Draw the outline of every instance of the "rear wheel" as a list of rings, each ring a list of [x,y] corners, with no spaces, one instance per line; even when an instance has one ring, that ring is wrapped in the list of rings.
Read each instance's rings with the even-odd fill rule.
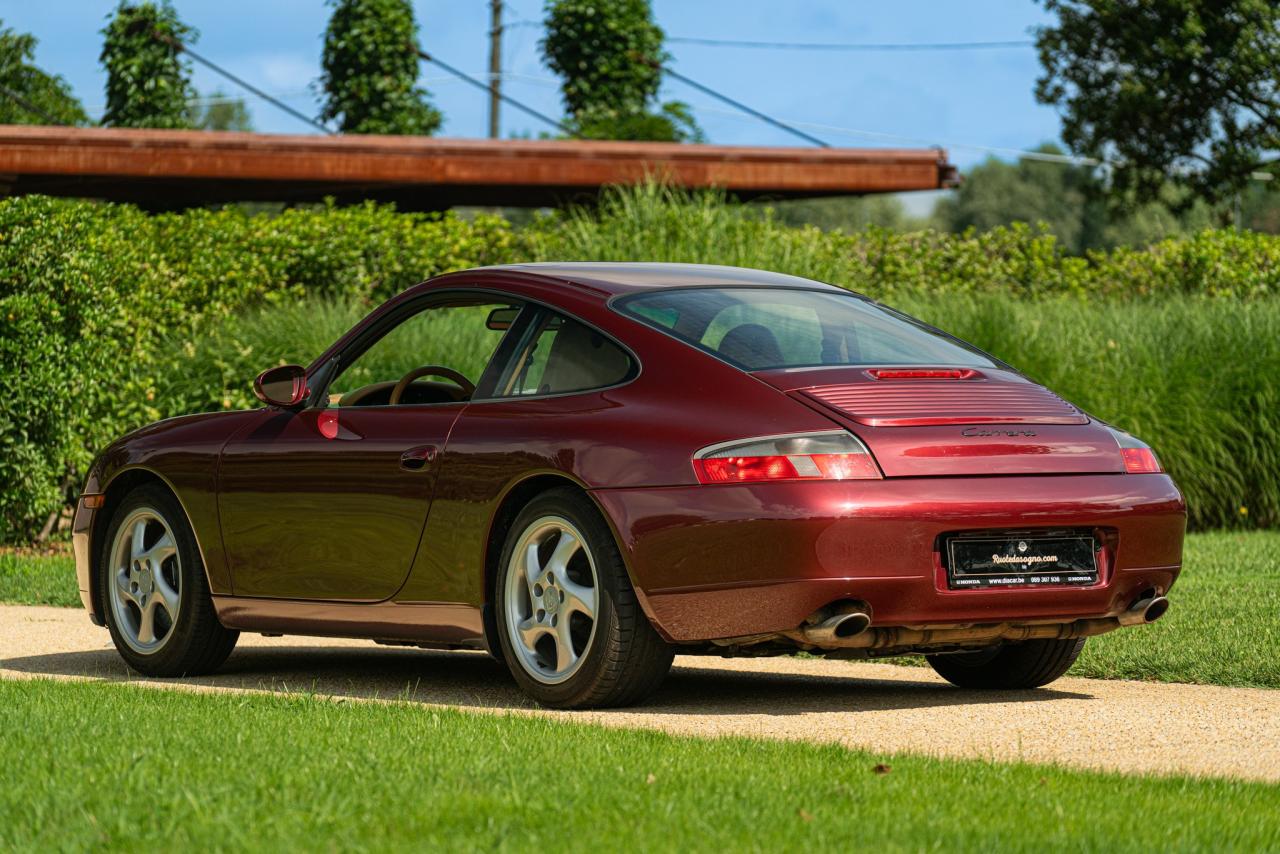
[[[937,673],[958,687],[989,689],[1030,689],[1040,687],[1054,681],[1064,674],[1077,659],[1085,644],[1085,639],[1040,639],[1005,645],[970,653],[939,654],[926,656],[929,663]]]
[[[627,705],[639,701],[656,689],[670,668],[674,650],[660,638],[643,614],[611,532],[590,500],[575,490],[557,489],[538,496],[519,513],[506,540],[496,585],[498,638],[507,665],[523,690],[541,704],[559,709]]]
[[[117,650],[132,668],[147,676],[175,677],[213,672],[227,659],[238,638],[238,633],[224,628],[216,618],[196,540],[177,500],[159,485],[149,484],[133,489],[117,508],[108,527],[97,573],[106,622]]]

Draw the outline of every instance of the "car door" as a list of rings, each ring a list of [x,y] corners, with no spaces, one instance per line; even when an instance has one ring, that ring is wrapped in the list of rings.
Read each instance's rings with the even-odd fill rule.
[[[429,509],[438,456],[456,419],[484,377],[519,307],[514,301],[490,294],[451,292],[410,303],[352,341],[329,368],[316,373],[332,376],[313,392],[310,406],[300,411],[269,410],[262,421],[227,444],[220,459],[218,508],[234,595],[367,602],[388,599],[400,588],[411,568]]]
[[[626,383],[638,375],[638,361],[618,343],[586,323],[548,308],[532,306],[523,313],[490,373],[492,380],[457,419],[441,458],[431,511],[413,573],[395,599],[404,602],[483,602],[482,573],[486,537],[490,534],[494,511],[509,486],[530,472],[571,471],[586,458],[595,471],[605,471],[610,465],[625,471],[637,463],[632,454],[616,452],[611,441],[591,441],[592,436],[606,437],[628,430],[626,411],[610,398],[609,390]]]

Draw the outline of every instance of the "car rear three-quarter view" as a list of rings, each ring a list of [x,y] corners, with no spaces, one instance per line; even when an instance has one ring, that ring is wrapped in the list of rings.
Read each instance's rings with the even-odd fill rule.
[[[165,421],[115,443],[95,464],[75,521],[83,600],[134,667],[160,676],[209,671],[229,655],[237,630],[337,635],[435,647],[487,649],[504,660],[522,689],[546,706],[573,707],[634,703],[657,687],[676,654],[773,655],[801,651],[849,659],[923,653],[942,676],[961,687],[1034,688],[1064,674],[1090,636],[1160,618],[1180,568],[1186,508],[1152,449],[958,339],[842,288],[762,271],[691,264],[519,264],[450,274],[412,288],[379,309],[310,365],[265,371],[256,386],[265,409]]]

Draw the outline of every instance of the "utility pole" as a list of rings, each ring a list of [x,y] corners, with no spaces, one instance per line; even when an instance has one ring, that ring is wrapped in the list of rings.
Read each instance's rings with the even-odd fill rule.
[[[491,12],[489,83],[490,100],[489,107],[489,138],[498,138],[500,133],[500,98],[502,19],[502,10],[503,0],[490,0]]]

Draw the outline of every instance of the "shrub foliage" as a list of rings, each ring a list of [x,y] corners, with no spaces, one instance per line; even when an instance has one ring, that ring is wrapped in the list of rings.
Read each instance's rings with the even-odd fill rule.
[[[190,62],[181,55],[180,45],[195,40],[197,32],[182,22],[168,1],[135,3],[131,0],[122,0],[103,32],[104,41],[100,59],[107,72],[106,94],[107,106],[102,123],[109,126],[152,128],[186,128],[191,126],[187,105],[195,94],[190,82]]]
[[[573,259],[686,261],[762,267],[845,285],[909,310],[997,354],[1083,407],[1151,442],[1187,493],[1194,523],[1203,526],[1275,525],[1280,523],[1280,304],[1280,238],[1234,231],[1206,231],[1192,238],[1083,257],[1066,255],[1051,235],[1021,226],[974,235],[903,234],[874,229],[852,234],[784,226],[763,209],[728,204],[713,195],[685,197],[652,186],[611,194],[596,209],[544,216],[517,232],[499,217],[405,214],[378,206],[298,208],[274,216],[203,210],[148,216],[131,207],[25,197],[0,202],[0,541],[30,540],[78,489],[92,454],[128,429],[184,411],[245,406],[253,372],[281,361],[306,361],[375,302],[442,271],[517,260]]]
[[[654,21],[649,0],[548,0],[545,17],[546,35],[541,43],[545,63],[562,78],[562,95],[574,130],[580,137],[602,139],[702,142],[703,135],[686,103],[673,101],[657,104],[662,72],[660,66],[672,60],[663,47],[664,33]]]
[[[405,0],[329,0],[334,10],[326,31],[322,59],[323,75],[320,82],[325,98],[320,117],[323,121],[336,120],[342,133],[416,135],[430,135],[439,129],[443,118],[440,112],[429,103],[427,91],[417,85],[420,60],[414,50],[417,44],[418,30],[411,4]]]
[[[163,377],[186,342],[202,335],[214,335],[228,316],[241,307],[318,296],[383,298],[431,275],[504,259],[512,236],[505,222],[487,215],[468,222],[453,216],[402,214],[372,206],[289,211],[277,217],[247,216],[233,209],[148,216],[133,208],[26,197],[0,202],[0,541],[29,540],[79,486],[93,453],[128,429],[182,412],[190,401],[157,394]]]

